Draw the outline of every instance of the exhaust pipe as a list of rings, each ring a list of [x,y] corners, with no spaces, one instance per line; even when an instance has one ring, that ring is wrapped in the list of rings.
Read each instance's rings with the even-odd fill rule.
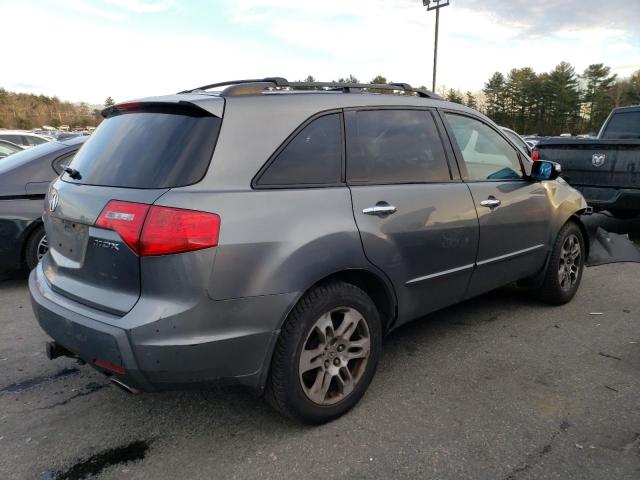
[[[142,392],[139,390],[134,388],[119,380],[115,378],[111,377],[110,379],[113,384],[124,391],[130,394],[135,395],[139,394]]]
[[[55,342],[56,341],[46,342],[46,354],[48,359],[52,360],[62,356],[68,357],[76,359],[78,358],[78,356],[61,345]]]

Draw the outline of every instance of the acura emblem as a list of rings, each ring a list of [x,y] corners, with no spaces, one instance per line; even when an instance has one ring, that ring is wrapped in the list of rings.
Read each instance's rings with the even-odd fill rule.
[[[50,212],[54,212],[57,207],[59,198],[58,196],[58,192],[56,190],[52,189],[49,196],[49,208]]]
[[[606,155],[604,154],[593,154],[592,157],[592,165],[595,167],[599,167],[601,166],[605,163],[606,159]]]

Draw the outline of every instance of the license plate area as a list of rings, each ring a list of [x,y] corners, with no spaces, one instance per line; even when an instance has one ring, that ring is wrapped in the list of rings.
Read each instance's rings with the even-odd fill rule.
[[[81,263],[85,252],[89,226],[73,221],[57,218],[50,218],[50,235],[49,242],[50,248],[54,250],[60,255],[72,261]]]

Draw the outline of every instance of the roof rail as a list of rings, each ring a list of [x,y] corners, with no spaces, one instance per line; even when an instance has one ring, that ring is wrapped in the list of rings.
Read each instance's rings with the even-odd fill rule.
[[[258,94],[267,89],[278,89],[282,88],[307,90],[311,89],[329,91],[341,91],[345,93],[351,93],[364,89],[378,91],[383,90],[391,92],[398,91],[415,94],[420,97],[433,99],[442,100],[442,97],[430,91],[413,87],[406,83],[371,84],[367,83],[327,82],[306,82],[298,81],[290,82],[284,78],[280,77],[268,77],[260,79],[250,79],[229,81],[211,84],[179,92],[180,93],[189,93],[208,90],[214,88],[223,87],[227,87],[221,92],[221,96],[230,96],[253,95]]]

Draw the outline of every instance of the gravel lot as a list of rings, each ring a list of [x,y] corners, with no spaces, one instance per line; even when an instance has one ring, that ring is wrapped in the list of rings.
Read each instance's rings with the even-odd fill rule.
[[[137,479],[369,478],[506,479],[639,479],[640,469],[640,264],[619,264],[588,268],[578,295],[571,304],[556,309],[535,302],[513,289],[500,290],[426,317],[396,331],[387,339],[378,374],[361,404],[343,418],[322,427],[302,427],[279,416],[262,401],[235,387],[131,396],[109,385],[101,375],[68,359],[46,360],[43,346],[46,336],[39,330],[31,310],[25,278],[0,281],[0,479],[132,478]]]

